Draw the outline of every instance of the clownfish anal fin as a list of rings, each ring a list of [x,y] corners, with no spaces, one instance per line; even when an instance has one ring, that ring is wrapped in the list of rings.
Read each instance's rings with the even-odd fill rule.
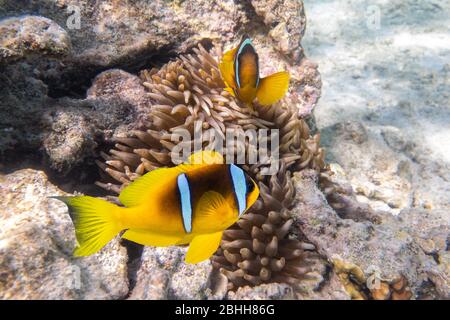
[[[148,246],[157,246],[162,247],[174,245],[179,243],[184,237],[179,236],[167,235],[158,233],[150,232],[145,230],[137,229],[129,229],[123,234],[122,238],[132,241],[136,243]]]
[[[270,105],[275,103],[283,97],[286,93],[288,89],[289,81],[289,73],[285,71],[281,72],[275,73],[267,77],[260,79],[259,86],[257,92],[257,96],[258,100],[261,105]]]
[[[188,263],[198,263],[207,259],[213,255],[218,248],[220,244],[222,237],[223,231],[213,233],[209,234],[202,234],[194,237],[190,244],[189,248],[186,255],[185,260]]]

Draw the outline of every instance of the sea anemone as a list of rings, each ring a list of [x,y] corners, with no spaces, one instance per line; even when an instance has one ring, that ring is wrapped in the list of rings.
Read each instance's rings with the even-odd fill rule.
[[[296,109],[281,102],[268,108],[256,105],[254,109],[237,100],[227,92],[219,71],[217,59],[220,55],[219,49],[209,53],[200,45],[190,54],[181,56],[158,69],[145,70],[141,72],[140,77],[153,103],[148,106],[148,114],[143,116],[141,126],[146,130],[134,130],[129,136],[115,138],[115,148],[101,155],[105,161],[96,161],[103,172],[103,181],[96,183],[101,187],[117,194],[129,183],[147,172],[160,167],[174,166],[171,155],[178,143],[194,146],[194,141],[172,142],[172,133],[185,128],[192,136],[199,125],[204,130],[212,128],[224,137],[227,130],[279,129],[279,169],[277,174],[271,176],[262,174],[262,169],[271,163],[262,161],[249,165],[248,156],[254,147],[250,143],[234,146],[231,151],[235,154],[245,151],[246,163],[241,166],[259,182],[261,197],[244,217],[235,225],[225,232],[221,247],[213,258],[213,265],[229,278],[229,290],[245,285],[255,285],[266,282],[285,282],[293,284],[304,278],[310,270],[307,257],[314,246],[289,237],[291,221],[289,212],[294,198],[294,190],[290,178],[290,172],[310,168],[320,172],[325,169],[324,151],[320,146],[320,134],[311,135],[307,123],[299,117]],[[206,133],[202,138],[202,149],[212,145],[210,136]]]
[[[215,267],[221,269],[222,273],[226,275],[229,280],[228,289],[232,290],[245,285],[256,285],[269,282],[287,283],[295,286],[300,280],[316,276],[311,274],[315,248],[312,244],[288,238],[292,221],[289,211],[293,204],[294,190],[289,173],[283,165],[278,174],[271,176],[267,187],[264,183],[260,183],[261,196],[249,212],[231,228],[225,231],[221,247],[212,259]]]

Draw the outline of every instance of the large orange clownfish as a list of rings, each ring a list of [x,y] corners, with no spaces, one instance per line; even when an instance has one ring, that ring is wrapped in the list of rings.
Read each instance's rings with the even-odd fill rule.
[[[185,258],[187,263],[197,263],[209,258],[218,248],[222,237],[223,231],[232,225],[252,206],[259,196],[259,189],[255,181],[240,168],[233,164],[225,164],[223,156],[213,151],[201,151],[190,156],[187,162],[171,168],[160,168],[147,173],[124,188],[119,196],[119,201],[125,206],[119,206],[101,199],[88,196],[53,197],[66,203],[71,210],[75,228],[75,233],[78,245],[74,253],[77,256],[88,256],[98,251],[123,230],[122,238],[144,245],[153,246],[190,245]]]
[[[256,97],[258,101],[261,105],[270,105],[275,103],[283,97],[287,92],[289,81],[289,73],[285,71],[275,73],[264,78],[259,78],[259,65],[258,56],[255,49],[252,44],[251,39],[245,35],[237,48],[227,51],[224,55],[219,66],[222,76],[226,86],[225,90],[229,92],[238,99],[245,103],[251,104]]]

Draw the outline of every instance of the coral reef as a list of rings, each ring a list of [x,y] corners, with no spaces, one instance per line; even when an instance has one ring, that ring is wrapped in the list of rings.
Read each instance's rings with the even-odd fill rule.
[[[304,12],[304,7],[302,1],[289,0],[285,1],[281,0],[270,0],[268,1],[252,0],[251,3],[254,8],[256,14],[262,18],[264,22],[264,24],[272,28],[269,34],[272,39],[276,44],[275,46],[277,50],[288,56],[293,60],[299,60],[303,55],[303,50],[300,43],[305,31],[306,25],[306,18]]]
[[[139,118],[139,113],[149,100],[144,97],[145,90],[137,77],[121,70],[113,69],[99,74],[94,80],[92,85],[87,92],[86,99],[82,100],[65,99],[54,103],[52,108],[44,114],[41,122],[48,130],[43,137],[43,147],[46,153],[47,159],[51,167],[63,173],[69,172],[73,168],[83,162],[88,158],[98,156],[98,146],[106,139],[135,128]]]
[[[293,55],[289,62],[295,82],[292,98],[300,111],[310,114],[320,95],[320,78],[316,67],[301,55],[301,62],[299,45],[306,22],[301,1],[279,0],[268,3],[261,1],[223,1],[219,5],[208,0],[130,1],[119,1],[106,0],[99,4],[83,0],[62,0],[51,2],[39,0],[18,4],[14,0],[4,0],[0,9],[0,17],[13,17],[33,14],[51,19],[53,26],[58,24],[72,45],[65,56],[50,62],[34,60],[35,77],[43,80],[48,84],[52,94],[58,97],[76,95],[80,97],[89,86],[91,79],[104,70],[118,67],[129,72],[136,72],[146,66],[163,62],[177,55],[188,51],[199,42],[206,43],[217,42],[230,44],[242,32],[249,32],[259,45],[259,51],[269,67],[275,63],[286,65],[284,60],[288,53]],[[275,51],[268,35],[273,29],[275,33],[274,37],[282,31],[284,39],[292,37],[287,47],[283,44],[280,48],[288,48]],[[275,18],[270,15],[271,9],[275,5],[286,10],[279,9]],[[25,38],[33,38],[39,27],[26,32]],[[268,18],[256,19],[255,12]],[[311,72],[301,73],[306,66]],[[262,63],[262,70],[267,67]]]
[[[48,88],[43,81],[34,79],[31,75],[32,71],[27,67],[19,71],[11,65],[4,68],[5,73],[0,75],[0,82],[3,81],[8,85],[0,86],[0,108],[1,112],[0,123],[0,158],[4,164],[13,164],[31,158],[43,158],[48,166],[65,175],[82,164],[93,163],[92,158],[98,156],[98,148],[106,139],[134,128],[137,120],[140,107],[148,101],[144,96],[145,90],[137,77],[121,70],[116,69],[105,71],[96,78],[85,99],[62,98],[57,100],[48,97]],[[96,89],[101,85],[102,91]]]
[[[0,170],[9,174],[0,175],[0,298],[5,299],[126,299],[449,299],[450,283],[449,224],[449,156],[446,143],[448,113],[448,23],[449,4],[439,0],[415,2],[350,1],[348,6],[338,1],[305,0],[309,19],[307,39],[303,39],[306,23],[303,0],[221,1],[219,5],[208,0],[130,1],[41,0],[27,1],[3,0],[0,13]],[[115,240],[99,254],[77,260],[71,256],[74,243],[73,228],[63,204],[46,197],[65,194],[60,190],[104,196],[92,183],[98,177],[94,159],[111,147],[104,142],[115,141],[114,154],[103,153],[109,164],[100,164],[114,176],[104,173],[101,182],[115,192],[139,175],[160,166],[174,165],[166,159],[174,144],[167,136],[175,127],[188,127],[197,118],[208,128],[280,128],[285,149],[281,152],[285,162],[277,176],[267,177],[258,174],[264,165],[247,167],[261,184],[261,198],[246,218],[225,234],[222,247],[214,258],[194,267],[182,263],[185,247],[151,248]],[[215,46],[232,47],[244,32],[250,34],[260,57],[261,76],[285,69],[291,73],[290,89],[283,102],[275,108],[249,110],[221,91],[221,81],[208,63],[215,64],[201,49],[195,49],[199,42],[207,49]],[[382,29],[367,28],[367,17],[359,14],[374,5],[384,7]],[[319,63],[327,87],[314,119],[309,118],[322,90],[318,65],[305,57],[305,51]],[[329,170],[317,172],[324,162],[318,135],[309,136],[319,128],[321,145],[326,148]],[[288,243],[300,248],[288,252],[301,258],[288,260],[283,249]],[[179,75],[198,85],[183,88]],[[76,27],[76,6],[81,10],[81,24]],[[290,284],[265,282],[281,278]],[[21,170],[36,167],[46,171]],[[137,75],[141,69],[155,67]]]
[[[272,283],[270,284],[263,284],[254,288],[251,288],[247,286],[239,288],[236,292],[230,292],[228,295],[228,299],[233,300],[291,300],[295,298],[295,293],[291,286],[286,284]]]
[[[305,19],[303,10],[297,10],[302,3],[290,2],[288,15],[255,19],[255,12],[263,18],[270,12],[270,6],[283,6],[283,0],[276,3],[225,2],[219,7],[209,1],[127,2],[104,1],[99,7],[87,2],[64,0],[57,3],[37,2],[24,3],[19,6],[13,1],[3,1],[0,15],[21,17],[2,20],[0,28],[9,32],[2,33],[0,44],[2,55],[0,62],[1,73],[0,100],[0,145],[1,169],[10,172],[22,167],[39,167],[49,171],[54,183],[65,190],[75,190],[90,194],[99,194],[90,185],[93,178],[92,163],[107,141],[116,140],[122,150],[117,151],[130,153],[130,145],[139,141],[138,147],[155,155],[153,166],[145,161],[119,169],[109,166],[127,177],[118,182],[109,175],[103,177],[116,186],[121,186],[142,173],[159,166],[173,165],[164,158],[174,142],[160,135],[162,126],[167,126],[166,134],[175,127],[170,119],[167,125],[167,101],[158,103],[152,94],[159,94],[160,85],[168,85],[153,80],[167,68],[181,68],[181,75],[187,74],[186,86],[193,82],[197,87],[185,87],[191,94],[188,102],[180,101],[185,107],[171,108],[176,114],[169,114],[170,118],[180,120],[181,127],[198,116],[205,126],[223,128],[278,128],[282,130],[283,156],[290,170],[301,167],[320,167],[323,163],[323,151],[318,147],[319,136],[310,137],[306,123],[295,114],[309,115],[320,95],[321,83],[317,65],[306,59],[297,45],[303,34]],[[272,68],[288,69],[292,76],[290,91],[279,109],[259,110],[260,115],[238,103],[223,91],[223,85],[218,73],[215,56],[213,61],[205,51],[183,56],[159,69],[144,71],[140,79],[132,74],[146,66],[160,66],[179,53],[197,51],[193,47],[200,43],[208,47],[219,44],[227,46],[238,39],[241,32],[249,32],[261,57],[261,71],[263,76],[273,72]],[[133,253],[127,252],[131,260],[127,266],[131,292],[129,298],[172,297],[206,297],[195,292],[183,292],[183,286],[176,287],[183,277],[162,272],[153,279],[161,290],[156,292],[151,281],[146,283],[148,270],[144,269],[146,253],[151,249],[145,247],[143,257],[133,258]],[[203,277],[197,288],[215,287],[209,298],[225,298],[227,289],[227,278],[215,269],[211,272],[211,281]],[[197,69],[209,60],[215,70],[209,77],[217,86],[215,94],[209,91],[208,77]],[[285,37],[296,32],[295,39],[286,46],[285,40],[276,45],[272,41],[281,31]],[[269,179],[259,174],[262,166],[256,165],[250,168],[257,179],[269,186]],[[83,11],[82,22],[78,28],[73,10],[79,5]],[[126,134],[134,130],[143,137],[143,141],[137,136],[130,139]],[[163,97],[176,101],[180,96],[166,96],[163,89]],[[178,90],[179,83],[175,83],[174,91]],[[187,276],[193,270],[186,268]],[[209,73],[212,69],[205,68],[204,72]],[[204,95],[196,90],[206,90]],[[201,275],[195,274],[193,282]],[[111,164],[122,166],[119,161]],[[119,18],[111,22],[111,16]],[[117,39],[116,34],[125,35]],[[17,28],[23,25],[31,28]],[[204,97],[211,94],[210,100]]]
[[[448,191],[450,187],[447,182],[450,167],[448,163],[434,160],[428,148],[411,143],[400,131],[393,128],[372,129],[360,121],[345,121],[321,130],[321,135],[325,143],[323,147],[327,149],[328,161],[334,163],[335,180],[348,180],[350,188],[358,201],[363,204],[369,205],[375,210],[381,210],[390,212],[396,216],[403,208],[449,209]]]

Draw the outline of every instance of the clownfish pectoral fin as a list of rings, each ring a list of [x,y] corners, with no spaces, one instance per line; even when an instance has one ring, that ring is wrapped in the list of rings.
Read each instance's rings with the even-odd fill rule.
[[[174,245],[179,243],[184,237],[163,234],[151,232],[145,230],[135,229],[129,229],[123,234],[122,238],[144,245],[151,246],[155,246],[162,247]]]
[[[141,204],[145,201],[149,201],[152,197],[154,190],[157,190],[162,187],[166,184],[168,180],[174,179],[178,176],[179,172],[174,168],[160,168],[147,173],[131,183],[120,193],[119,198],[120,202],[127,207],[132,207],[137,206]]]
[[[235,77],[234,66],[234,56],[236,52],[237,48],[236,48],[226,52],[222,58],[221,63],[220,61],[219,67],[222,77],[225,83],[228,87],[235,88],[236,86],[234,78]]]
[[[208,191],[203,193],[194,209],[194,217],[195,217],[192,228],[196,234],[210,233],[225,229],[233,223],[237,219],[237,215],[231,206],[221,194],[215,191]]]
[[[286,93],[288,89],[289,81],[289,73],[284,71],[276,73],[264,78],[260,79],[260,81],[257,92],[257,97],[260,104],[265,106],[274,104],[283,97]]]
[[[219,153],[215,151],[211,150],[204,150],[194,153],[188,158],[187,163],[192,164],[223,164],[224,160],[223,156]]]
[[[195,209],[195,215],[198,226],[199,225],[206,229],[214,229],[218,222],[217,215],[221,216],[221,215],[230,212],[227,210],[232,210],[229,205],[221,194],[215,191],[206,191],[200,198]]]
[[[198,263],[207,259],[213,255],[218,248],[220,244],[222,237],[223,231],[213,233],[209,234],[203,234],[195,236],[191,242],[185,258],[186,263],[189,263],[193,264]]]

